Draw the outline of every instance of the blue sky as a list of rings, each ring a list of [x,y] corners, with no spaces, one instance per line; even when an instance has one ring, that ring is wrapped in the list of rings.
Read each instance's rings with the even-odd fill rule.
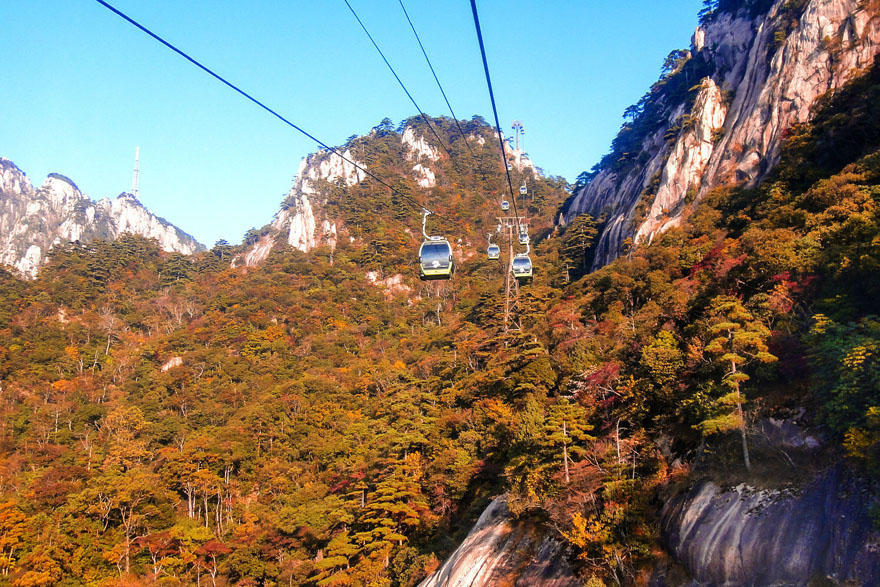
[[[50,171],[65,174],[92,198],[114,197],[130,187],[135,146],[141,146],[140,199],[145,205],[209,246],[221,238],[237,244],[248,229],[268,224],[288,189],[301,159],[317,146],[91,0],[32,0],[5,3],[0,49],[4,79],[0,99],[0,155],[14,161],[38,186]],[[477,0],[502,128],[509,133],[512,119],[524,121],[525,145],[533,161],[548,173],[572,180],[606,153],[620,125],[622,111],[640,97],[657,78],[662,60],[671,49],[688,48],[702,0]],[[264,0],[110,0],[119,8],[328,144],[341,145],[351,134],[364,134],[385,117],[398,122],[417,113],[342,1]],[[457,115],[465,119],[477,114],[493,119],[468,0],[403,0]],[[449,115],[397,0],[349,0],[421,107],[431,116]]]

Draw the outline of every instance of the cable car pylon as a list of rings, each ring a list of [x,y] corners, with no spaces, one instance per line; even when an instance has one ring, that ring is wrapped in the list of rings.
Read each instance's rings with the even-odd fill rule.
[[[505,273],[505,294],[504,331],[521,330],[521,324],[519,294],[519,285],[528,281],[519,279],[515,270],[516,261],[523,258],[523,254],[514,254],[514,243],[518,242],[523,228],[528,228],[529,218],[510,216],[509,217],[497,217],[499,229],[506,229],[507,237],[507,267]],[[531,279],[531,262],[526,251],[525,256],[528,261],[529,270],[528,279]]]

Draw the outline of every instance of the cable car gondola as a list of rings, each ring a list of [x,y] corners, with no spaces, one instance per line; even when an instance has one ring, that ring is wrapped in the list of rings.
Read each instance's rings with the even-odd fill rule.
[[[524,245],[528,245],[530,241],[526,225],[521,225],[520,227],[518,239],[520,244]]]
[[[533,268],[531,260],[528,253],[519,253],[515,255],[512,264],[512,271],[515,279],[521,284],[531,283],[533,276]]]
[[[533,269],[532,262],[529,255],[530,251],[530,246],[526,242],[526,251],[515,255],[512,261],[511,268],[514,277],[520,285],[531,283],[533,276]]]
[[[488,233],[488,240],[489,244],[487,250],[487,255],[489,260],[498,260],[500,257],[500,247],[496,244],[492,243],[492,233]]]
[[[419,249],[419,277],[422,281],[433,280],[443,280],[450,279],[454,273],[455,267],[451,244],[445,237],[429,236],[424,229],[427,215],[431,213],[426,210],[423,213],[423,234],[425,239]]]
[[[502,200],[501,203],[501,210],[504,211],[508,211],[510,206],[509,202],[506,200]]]
[[[522,184],[524,185],[520,186],[520,193],[521,195],[525,195],[528,193],[526,184]]]

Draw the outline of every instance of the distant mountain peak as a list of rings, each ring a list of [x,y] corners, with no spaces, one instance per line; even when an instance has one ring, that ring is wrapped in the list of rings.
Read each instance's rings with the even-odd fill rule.
[[[81,192],[74,181],[60,173],[50,173],[39,188],[35,189],[23,171],[9,159],[0,158],[0,265],[12,266],[19,274],[34,278],[53,245],[63,242],[88,241],[99,239],[113,240],[123,233],[132,233],[156,239],[163,250],[190,254],[206,249],[191,236],[148,210],[131,193],[123,192],[112,201],[106,198],[96,202]]]
[[[68,184],[75,190],[78,192],[80,191],[76,183],[66,176],[58,173],[50,173],[47,177],[47,183],[51,179],[58,180]]]

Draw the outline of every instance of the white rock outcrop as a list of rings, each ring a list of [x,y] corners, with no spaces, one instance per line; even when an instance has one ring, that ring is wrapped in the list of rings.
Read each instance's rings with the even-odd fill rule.
[[[571,567],[567,562],[562,544],[550,537],[546,531],[538,530],[531,522],[515,520],[507,507],[506,496],[501,496],[493,501],[484,511],[466,538],[435,573],[420,583],[418,587],[490,587],[500,585],[510,585],[554,587],[574,587],[583,585],[583,581],[576,578]]]
[[[407,159],[411,161],[415,160],[420,161],[423,159],[434,162],[439,161],[440,157],[440,152],[438,148],[430,145],[426,139],[421,136],[417,137],[413,127],[406,127],[401,136],[401,143],[407,147]]]
[[[190,254],[206,249],[192,237],[149,211],[132,195],[124,193],[113,200],[105,199],[96,202],[81,192],[71,180],[58,174],[51,174],[39,189],[35,189],[24,173],[8,159],[0,158],[0,264],[10,266],[23,275],[33,278],[47,258],[52,246],[59,243],[100,239],[113,240],[125,232],[156,239],[163,250]]]
[[[321,243],[326,243],[335,248],[338,230],[336,222],[324,213],[325,196],[322,191],[322,185],[340,183],[347,188],[356,185],[366,177],[366,165],[357,161],[350,150],[345,150],[341,156],[323,151],[310,155],[301,161],[294,182],[279,211],[261,237],[246,250],[243,259],[245,266],[252,266],[263,262],[280,239],[299,250],[307,253]]]
[[[431,146],[425,138],[421,136],[417,137],[413,127],[407,127],[401,135],[401,142],[405,148],[405,156],[408,161],[416,163],[412,168],[417,182],[420,187],[429,188],[436,186],[436,176],[429,163],[440,161],[440,153],[438,148]]]
[[[390,299],[395,295],[401,293],[409,294],[413,289],[405,283],[403,275],[399,274],[395,274],[388,277],[382,278],[377,271],[368,271],[365,275],[366,280],[372,284],[380,286],[384,291],[385,297]]]
[[[183,365],[183,361],[182,357],[178,356],[174,356],[164,363],[160,368],[161,372],[165,372],[173,368],[178,367]]]
[[[521,172],[525,172],[527,171],[533,174],[538,174],[539,172],[527,153],[523,149],[509,148],[505,147],[505,151],[507,156],[507,160],[509,165]]]

